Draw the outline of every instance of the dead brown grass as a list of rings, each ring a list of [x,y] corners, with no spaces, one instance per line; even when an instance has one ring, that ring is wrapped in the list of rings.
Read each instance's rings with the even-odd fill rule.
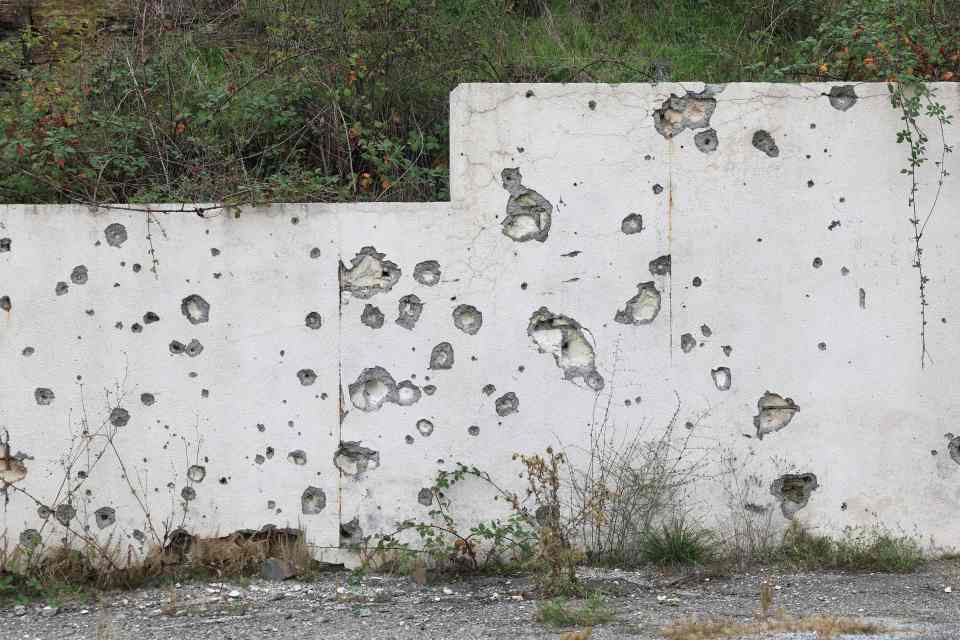
[[[663,629],[662,634],[666,640],[714,640],[728,638],[733,638],[777,632],[815,632],[818,640],[829,640],[840,634],[874,634],[886,631],[882,626],[856,619],[824,615],[795,618],[787,616],[749,622],[741,622],[730,620],[700,620],[694,619],[676,622]]]

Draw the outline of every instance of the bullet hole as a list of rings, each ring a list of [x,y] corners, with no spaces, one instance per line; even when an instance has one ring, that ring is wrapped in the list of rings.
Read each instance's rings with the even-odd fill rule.
[[[397,383],[397,404],[401,406],[409,406],[414,404],[420,400],[421,396],[421,389],[409,380],[405,380]]]
[[[699,276],[695,276],[692,281],[692,285],[695,287],[700,287],[702,284],[702,280]]]
[[[94,309],[89,309],[85,310],[85,312],[86,315],[91,316],[95,315],[95,313]]]
[[[141,402],[145,406],[152,406],[156,400],[154,394],[146,392],[141,394],[140,398]]]
[[[948,453],[953,461],[958,464],[960,464],[960,436],[956,436],[949,439],[947,447]]]
[[[47,506],[42,505],[38,507],[37,512],[38,517],[45,521],[48,520],[51,515],[53,515],[53,511]]]
[[[694,137],[694,142],[697,149],[704,153],[711,153],[717,150],[718,146],[718,137],[717,132],[711,128],[704,131],[696,133]]]
[[[310,249],[309,255],[311,259],[317,259],[321,257],[321,251],[318,247],[314,247]]]
[[[590,100],[588,103],[588,108],[592,111],[596,110],[597,104],[595,100]]]
[[[841,226],[841,224],[840,220],[832,220],[828,226],[828,230],[834,230],[839,227]]]
[[[326,503],[326,496],[324,491],[318,487],[308,486],[301,495],[301,510],[304,515],[313,515],[318,514],[325,509]],[[269,502],[273,502],[273,507],[268,504],[268,508],[273,509],[276,503],[272,501]]]
[[[521,290],[527,290],[528,286],[528,283],[526,282],[522,282],[520,286]]]
[[[297,372],[297,377],[299,381],[302,386],[308,386],[313,385],[317,378],[317,376],[313,369],[302,369]]]
[[[186,348],[184,344],[176,340],[172,340],[168,346],[170,353],[175,355],[179,355],[184,353]]]
[[[757,149],[763,152],[769,157],[774,158],[779,156],[780,151],[776,143],[771,134],[764,130],[757,130],[752,137],[752,145]]]
[[[721,391],[725,391],[730,389],[732,382],[732,375],[731,371],[728,367],[722,366],[711,370],[711,375],[716,388]]]
[[[349,292],[354,298],[367,299],[380,293],[386,293],[390,291],[400,278],[402,271],[395,263],[385,259],[385,254],[377,252],[373,246],[364,246],[351,260],[351,267],[347,267],[341,262],[339,267],[340,287],[341,292]]]
[[[211,256],[216,257],[220,255],[221,251],[217,248],[210,248],[210,250]]]
[[[368,303],[365,306],[360,317],[362,324],[363,324],[372,329],[378,329],[382,327],[385,319],[384,315],[378,307]]]
[[[866,292],[864,288],[860,288],[858,293],[859,297],[859,306],[862,310],[866,308]]]
[[[440,282],[441,272],[439,263],[435,260],[421,261],[415,265],[413,276],[416,282],[426,286],[433,286]]]
[[[359,524],[359,518],[355,516],[352,520],[346,523],[341,523],[340,527],[339,542],[340,547],[347,548],[358,548],[363,544],[364,540],[363,532]]]
[[[128,411],[121,407],[114,407],[109,414],[109,422],[116,427],[122,427],[127,425],[131,417]]]
[[[386,403],[396,403],[398,398],[397,385],[395,379],[383,368],[379,366],[364,369],[358,377],[356,381],[347,386],[351,401],[355,407],[365,412],[377,411]]]
[[[847,276],[850,272],[850,271],[846,266],[842,266],[840,272],[842,276]]]
[[[498,416],[503,417],[518,412],[519,402],[517,395],[513,392],[508,392],[496,399],[495,404],[495,410]]]
[[[204,348],[200,341],[193,337],[183,350],[190,357],[197,357],[203,352]]]
[[[502,226],[502,233],[516,242],[526,242],[532,239],[542,243],[547,239],[551,225],[553,205],[540,194],[521,183],[522,178],[519,168],[504,168],[501,173],[502,185],[509,195]]]
[[[815,185],[814,181],[812,179],[807,181],[807,187],[810,188],[814,187]]]
[[[663,276],[671,274],[671,257],[669,254],[660,256],[655,259],[650,261],[648,265],[648,268],[651,274],[655,276]]]
[[[141,324],[134,322],[131,326],[131,331],[134,333],[141,333],[143,328]]]
[[[853,107],[856,103],[858,99],[853,85],[844,85],[840,86],[835,86],[831,87],[828,97],[830,103],[833,108],[841,111],[845,111]]]
[[[266,460],[264,456],[260,454],[256,454],[254,458],[254,460],[255,464],[260,465],[264,464]]]
[[[697,342],[691,333],[688,332],[681,335],[680,344],[681,349],[683,353],[688,353],[693,350],[696,346]]]
[[[460,330],[469,335],[474,335],[482,328],[483,318],[482,313],[474,306],[465,304],[461,304],[454,309],[452,314],[454,325]]]
[[[146,541],[146,536],[144,532],[138,529],[134,529],[131,534],[134,539],[138,542],[142,544]]]
[[[0,253],[8,252],[11,251],[12,243],[11,239],[9,237],[0,238]]]
[[[108,245],[114,247],[120,247],[128,238],[127,232],[125,226],[119,223],[110,223],[104,230],[104,235]]]
[[[31,356],[35,353],[35,349],[31,346],[26,346],[21,352],[22,356],[26,357],[30,357]]]
[[[425,394],[429,396],[431,396],[436,392],[437,388],[435,385],[429,384],[430,385],[425,385],[422,389]]]
[[[190,323],[195,325],[208,322],[209,318],[210,305],[204,298],[197,294],[191,294],[184,298],[181,303],[181,312]]]
[[[189,486],[184,486],[181,490],[180,494],[182,499],[187,502],[195,500],[197,496],[196,490]]]
[[[320,314],[315,311],[311,311],[306,315],[305,320],[305,326],[310,329],[315,330],[320,328],[322,324],[322,319]]]
[[[525,96],[526,98],[530,98],[535,96],[534,90],[530,89],[526,91]]]
[[[472,425],[468,427],[468,434],[471,436],[478,436],[480,432],[480,427],[476,425]]]
[[[428,488],[421,488],[418,493],[417,500],[420,505],[428,507],[432,505],[433,499],[433,493],[432,489]]]
[[[84,285],[88,280],[88,271],[86,266],[82,265],[78,265],[71,270],[70,281],[77,285]]]
[[[69,526],[70,521],[76,516],[76,509],[70,504],[59,504],[54,511],[54,516],[59,523],[64,526]]]
[[[12,309],[12,304],[11,299],[8,295],[0,296],[0,307],[3,311],[10,312]]]
[[[621,230],[623,234],[630,235],[640,233],[643,229],[643,219],[641,214],[635,213],[631,213],[624,217],[621,223]]]
[[[434,430],[434,426],[432,422],[427,419],[423,418],[416,421],[416,428],[420,435],[424,437],[428,437],[432,434]]]
[[[55,295],[60,296],[67,294],[69,290],[69,285],[64,281],[58,281],[55,286]]]
[[[159,316],[155,312],[149,311],[143,315],[143,320],[144,324],[151,324],[156,322],[160,320]]]
[[[604,385],[604,379],[596,368],[594,347],[587,338],[584,328],[575,320],[567,316],[552,313],[545,307],[541,307],[531,315],[528,325],[527,333],[537,347],[540,353],[548,353],[552,355],[558,367],[562,369],[565,379],[573,381],[579,377],[586,386],[595,391],[600,391]]]
[[[409,435],[406,435],[404,439],[406,444],[410,445],[414,444],[414,440],[413,436]]]
[[[663,191],[663,186],[659,184],[655,184],[652,186],[652,190],[655,195],[660,195]]]
[[[432,349],[430,356],[428,368],[434,370],[447,370],[453,367],[455,360],[453,346],[448,342],[441,342]]]
[[[341,442],[334,456],[334,464],[341,473],[350,476],[355,476],[375,469],[380,466],[380,452],[361,446],[359,442]]]
[[[818,343],[818,349],[821,351],[826,351],[827,349],[827,343],[822,341]]]
[[[758,414],[752,418],[757,432],[757,437],[762,440],[764,435],[778,431],[788,426],[800,408],[790,397],[785,398],[778,394],[766,391],[757,402]]]
[[[669,139],[687,129],[705,129],[709,127],[710,120],[717,106],[716,99],[710,96],[709,92],[695,93],[688,91],[684,97],[673,94],[662,103],[661,107],[653,112],[654,127],[664,138]]]
[[[770,490],[771,494],[780,500],[781,508],[784,517],[791,518],[801,509],[807,505],[812,493],[819,486],[815,474],[811,473],[786,474],[776,479],[772,484]]]
[[[114,324],[114,328],[118,330],[122,330],[123,328],[123,323],[119,321]]]
[[[636,295],[626,301],[623,309],[617,310],[614,319],[616,323],[632,325],[642,325],[652,323],[659,313],[661,308],[661,295],[653,281],[638,283]]]
[[[566,253],[562,254],[561,253],[561,257],[568,258],[576,257],[580,255],[582,251],[577,250]]]
[[[306,453],[302,450],[294,450],[288,453],[287,460],[292,463],[298,466],[303,466],[307,464],[307,457]]]
[[[495,385],[491,384],[486,384],[482,389],[482,394],[489,396],[493,395],[496,391]]]
[[[114,508],[110,507],[101,507],[94,512],[95,521],[98,528],[103,529],[112,525],[116,522],[116,513]]]
[[[38,405],[44,406],[52,404],[52,403],[55,398],[55,394],[51,389],[39,387],[35,389],[34,394],[35,400]]]
[[[423,311],[423,304],[417,295],[409,294],[400,298],[398,302],[398,316],[394,322],[405,329],[412,330],[418,321]]]

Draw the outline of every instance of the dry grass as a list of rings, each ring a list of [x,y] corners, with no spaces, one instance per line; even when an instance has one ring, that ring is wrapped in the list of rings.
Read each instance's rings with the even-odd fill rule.
[[[841,634],[875,634],[887,630],[882,626],[856,619],[822,615],[797,618],[784,617],[748,622],[741,622],[730,620],[690,620],[675,622],[662,630],[663,637],[667,640],[711,640],[729,638],[736,638],[778,632],[815,632],[818,640],[829,640]]]

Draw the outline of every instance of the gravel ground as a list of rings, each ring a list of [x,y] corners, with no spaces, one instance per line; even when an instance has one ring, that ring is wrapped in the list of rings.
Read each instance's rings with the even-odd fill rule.
[[[418,585],[406,576],[356,576],[343,572],[326,574],[314,582],[183,583],[173,587],[110,592],[71,602],[0,606],[0,639],[5,640],[172,640],[355,639],[525,639],[558,638],[563,630],[546,628],[532,620],[538,604],[525,577],[478,578]],[[601,591],[617,613],[617,621],[595,628],[592,639],[656,639],[665,624],[688,617],[750,619],[758,605],[759,582],[766,577],[774,583],[775,605],[793,616],[818,613],[857,617],[903,631],[897,637],[937,640],[960,639],[960,563],[939,561],[911,575],[817,573],[706,575],[698,573],[666,574],[651,571],[583,570],[582,577],[593,588]],[[781,634],[767,637],[785,640],[815,640],[814,634]],[[877,640],[895,635],[869,636]]]

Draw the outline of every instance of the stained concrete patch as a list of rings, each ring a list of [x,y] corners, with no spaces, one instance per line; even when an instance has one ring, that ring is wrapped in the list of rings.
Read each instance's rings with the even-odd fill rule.
[[[64,281],[58,281],[55,286],[55,295],[60,296],[67,294],[69,290],[69,285]]]
[[[585,329],[573,318],[551,312],[547,307],[541,307],[532,314],[528,324],[527,333],[537,347],[539,353],[548,353],[552,355],[558,367],[563,371],[564,379],[573,381],[579,378],[588,387],[594,391],[600,391],[604,385],[604,378],[596,369],[594,345],[587,338]]]
[[[351,266],[347,267],[341,261],[339,269],[340,287],[341,292],[346,292],[357,298],[367,299],[381,293],[388,293],[401,278],[401,269],[394,263],[385,259],[385,254],[377,252],[374,246],[364,246],[351,260]]]
[[[553,205],[539,193],[521,184],[522,177],[519,168],[506,168],[501,171],[502,186],[510,194],[506,207],[506,215],[502,222],[502,233],[516,242],[526,242],[530,240],[545,242],[548,236],[552,221]]]
[[[70,522],[76,517],[76,509],[70,503],[64,503],[57,506],[53,512],[55,519],[62,525],[66,527],[70,526]]]
[[[770,493],[780,500],[781,510],[785,518],[791,518],[801,509],[807,505],[812,493],[819,486],[816,475],[812,473],[804,473],[802,474],[786,474],[776,479],[771,485]]]
[[[665,138],[669,139],[688,129],[704,129],[709,127],[711,118],[717,106],[717,100],[707,91],[695,93],[688,91],[683,97],[673,94],[662,103],[661,107],[653,111],[653,120],[655,129]]]
[[[292,463],[298,466],[305,466],[307,463],[307,454],[302,450],[298,449],[292,451],[288,453],[287,460]]]
[[[350,476],[356,476],[367,471],[371,471],[380,466],[380,452],[362,446],[359,442],[346,441],[341,443],[334,455],[334,464],[341,473]]]
[[[659,314],[661,307],[661,294],[652,281],[637,284],[637,294],[626,301],[624,308],[615,312],[614,319],[616,323],[631,325],[642,325],[651,323]]]
[[[758,438],[762,439],[764,435],[778,431],[789,425],[795,415],[801,408],[789,397],[785,397],[767,390],[757,402],[758,414],[752,418]]]

